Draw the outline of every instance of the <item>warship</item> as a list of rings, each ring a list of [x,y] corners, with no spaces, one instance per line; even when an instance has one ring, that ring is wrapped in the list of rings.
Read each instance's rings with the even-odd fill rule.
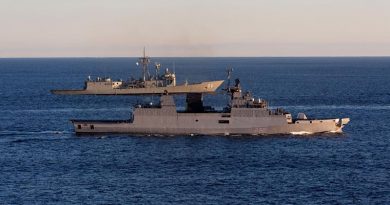
[[[167,68],[163,74],[160,74],[161,64],[156,62],[155,65],[155,75],[150,74],[148,67],[151,61],[150,57],[146,56],[144,48],[143,53],[143,57],[140,57],[137,66],[142,65],[142,78],[138,79],[129,79],[128,81],[118,80],[113,80],[109,77],[98,77],[92,80],[89,75],[84,84],[84,88],[79,90],[51,90],[52,94],[65,95],[141,95],[158,94],[169,93],[173,94],[184,93],[213,93],[223,82],[223,80],[202,82],[190,84],[186,82],[180,85],[176,85],[176,74]]]
[[[165,93],[160,95],[160,102],[154,105],[150,104],[141,104],[135,105],[129,119],[123,120],[70,120],[73,124],[76,134],[116,134],[169,135],[259,135],[282,134],[308,134],[332,132],[333,133],[341,133],[343,128],[351,119],[347,118],[311,119],[303,113],[299,113],[297,117],[293,119],[292,114],[280,108],[274,109],[269,108],[267,101],[259,98],[255,99],[251,93],[242,91],[239,79],[235,79],[235,86],[229,86],[230,78],[229,76],[228,85],[224,91],[224,93],[229,96],[227,106],[220,110],[214,108],[203,104],[203,95],[208,93],[185,93],[186,97],[186,110],[178,111],[174,99],[175,94]]]

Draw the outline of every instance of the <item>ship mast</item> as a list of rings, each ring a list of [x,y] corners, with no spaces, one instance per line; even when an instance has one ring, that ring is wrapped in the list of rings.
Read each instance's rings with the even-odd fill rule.
[[[228,67],[226,71],[227,71],[227,81],[228,79],[227,86],[227,91],[230,92],[230,85],[231,75],[233,71],[233,68],[232,67]]]
[[[233,70],[233,68],[229,66],[226,70],[227,76],[227,83],[226,88],[222,89],[225,91],[226,91],[227,96],[228,95],[231,95],[232,93],[232,87],[230,87],[231,81],[231,77]]]
[[[143,53],[143,57],[140,57],[138,63],[142,65],[143,77],[143,81],[145,82],[147,78],[149,81],[150,75],[148,68],[148,64],[150,63],[150,57],[146,56],[145,48],[144,46]]]

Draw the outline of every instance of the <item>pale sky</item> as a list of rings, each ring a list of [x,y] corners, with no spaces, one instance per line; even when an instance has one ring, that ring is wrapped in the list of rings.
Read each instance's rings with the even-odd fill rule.
[[[390,56],[390,0],[0,0],[0,57],[114,57],[139,56],[145,45],[150,56],[158,57],[163,56],[271,56]]]

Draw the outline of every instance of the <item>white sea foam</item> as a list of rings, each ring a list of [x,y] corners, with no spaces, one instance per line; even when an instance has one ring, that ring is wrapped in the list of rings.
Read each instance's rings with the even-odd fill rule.
[[[131,108],[129,107],[117,107],[115,108],[63,108],[43,109],[28,109],[8,110],[1,110],[0,113],[5,113],[3,112],[12,113],[60,113],[79,112],[103,112],[110,111],[108,112],[117,111],[123,111],[127,112],[131,111]]]
[[[286,106],[280,105],[282,106],[274,106],[271,108],[281,107],[287,109],[295,109],[314,110],[312,109],[319,110],[333,110],[337,109],[356,110],[390,110],[390,105],[304,105],[290,106]]]
[[[314,134],[312,132],[300,131],[298,132],[290,132],[290,134],[295,135],[307,135]]]
[[[57,131],[53,130],[41,131],[24,131],[6,130],[2,130],[4,131],[0,131],[0,135],[28,135],[45,134],[51,134],[49,135],[56,134],[70,134],[73,132],[67,131]]]

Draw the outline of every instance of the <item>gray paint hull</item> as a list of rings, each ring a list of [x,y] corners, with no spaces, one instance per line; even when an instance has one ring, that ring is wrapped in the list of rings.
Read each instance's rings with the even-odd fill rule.
[[[341,133],[345,124],[349,123],[349,118],[337,119],[309,120],[299,120],[288,124],[284,116],[278,116],[254,118],[236,117],[228,118],[222,118],[220,114],[212,114],[209,113],[205,114],[180,114],[174,116],[162,118],[152,117],[142,120],[142,119],[131,122],[127,121],[99,121],[77,120],[72,120],[76,134],[122,133],[127,134],[150,134],[173,135],[189,135],[193,134],[216,135],[232,135],[236,134],[253,135],[284,134],[307,134],[329,132]],[[229,121],[229,123],[220,123],[222,120]]]

